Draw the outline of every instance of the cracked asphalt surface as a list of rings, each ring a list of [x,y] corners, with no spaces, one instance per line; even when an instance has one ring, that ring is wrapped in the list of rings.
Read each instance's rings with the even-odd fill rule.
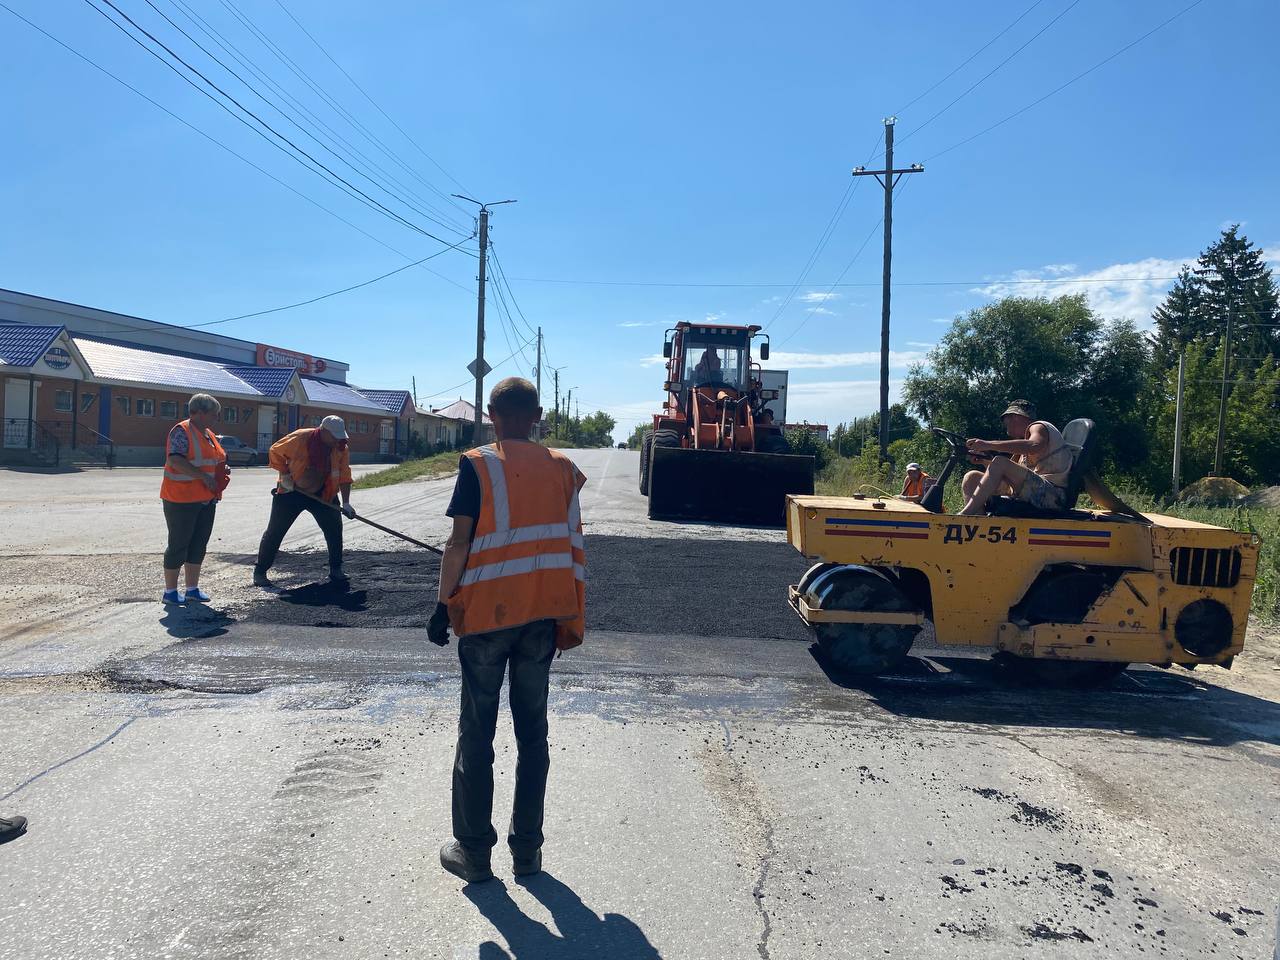
[[[0,958],[206,957],[677,958],[1273,956],[1279,883],[1280,685],[1274,636],[1255,632],[1233,672],[1132,670],[1109,692],[1020,689],[987,660],[921,644],[911,665],[893,677],[858,685],[824,670],[781,592],[805,567],[778,532],[649,523],[634,489],[634,455],[620,451],[575,452],[590,480],[584,499],[589,571],[589,641],[553,665],[551,755],[545,875],[517,884],[496,850],[497,882],[465,887],[439,869],[435,852],[448,834],[449,782],[458,692],[456,653],[423,642],[436,560],[349,523],[349,591],[316,583],[324,567],[319,538],[302,517],[276,573],[285,593],[271,597],[248,585],[248,564],[266,516],[264,472],[237,471],[204,581],[215,602],[166,612],[157,604],[158,471],[0,476],[0,718],[8,737],[0,762],[0,809],[29,816],[29,834],[0,848]],[[382,522],[430,540],[444,536],[448,480],[357,492],[357,506]],[[495,822],[505,819],[515,761],[510,728],[499,725]]]

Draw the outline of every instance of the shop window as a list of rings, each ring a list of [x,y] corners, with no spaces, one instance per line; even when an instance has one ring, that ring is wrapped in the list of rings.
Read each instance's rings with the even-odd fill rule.
[[[80,396],[80,413],[83,414],[88,412],[97,398],[96,393],[85,393]]]
[[[131,398],[127,396],[116,396],[115,401],[121,415],[130,417],[132,408],[131,402]]]
[[[54,394],[54,411],[62,413],[69,413],[73,411],[73,400],[72,391],[63,389],[57,389]]]
[[[239,423],[239,412],[238,408],[230,407],[225,407],[222,411],[222,418],[225,423]]]
[[[136,403],[135,412],[136,416],[154,417],[155,413],[155,403],[154,399],[148,398],[139,398]]]
[[[178,420],[179,405],[177,401],[161,401],[160,406],[160,414],[163,419],[174,421]]]
[[[252,408],[247,407],[242,409],[241,414],[241,423],[249,423],[252,418],[253,412]]]

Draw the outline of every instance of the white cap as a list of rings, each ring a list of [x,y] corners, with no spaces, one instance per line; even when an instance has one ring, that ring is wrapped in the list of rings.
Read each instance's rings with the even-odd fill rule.
[[[921,469],[920,464],[915,462],[907,463],[906,470],[910,471],[913,470],[920,471]]]
[[[320,424],[320,428],[327,431],[334,437],[339,440],[343,440],[348,439],[348,434],[345,427],[344,421],[339,417],[335,415],[331,415],[323,418]]]

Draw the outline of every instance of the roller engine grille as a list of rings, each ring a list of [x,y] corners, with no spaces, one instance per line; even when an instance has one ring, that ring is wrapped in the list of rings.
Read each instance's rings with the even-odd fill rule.
[[[1240,576],[1241,558],[1240,550],[1229,548],[1178,547],[1171,551],[1171,563],[1172,579],[1176,584],[1189,586],[1230,588],[1236,586]]]

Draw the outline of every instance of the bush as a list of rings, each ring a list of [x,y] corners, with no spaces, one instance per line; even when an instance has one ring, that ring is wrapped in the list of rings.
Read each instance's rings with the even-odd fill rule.
[[[825,469],[835,458],[835,454],[830,445],[820,439],[813,431],[802,428],[794,428],[787,432],[786,437],[790,446],[790,454],[813,456],[815,460],[815,469],[820,472]]]

